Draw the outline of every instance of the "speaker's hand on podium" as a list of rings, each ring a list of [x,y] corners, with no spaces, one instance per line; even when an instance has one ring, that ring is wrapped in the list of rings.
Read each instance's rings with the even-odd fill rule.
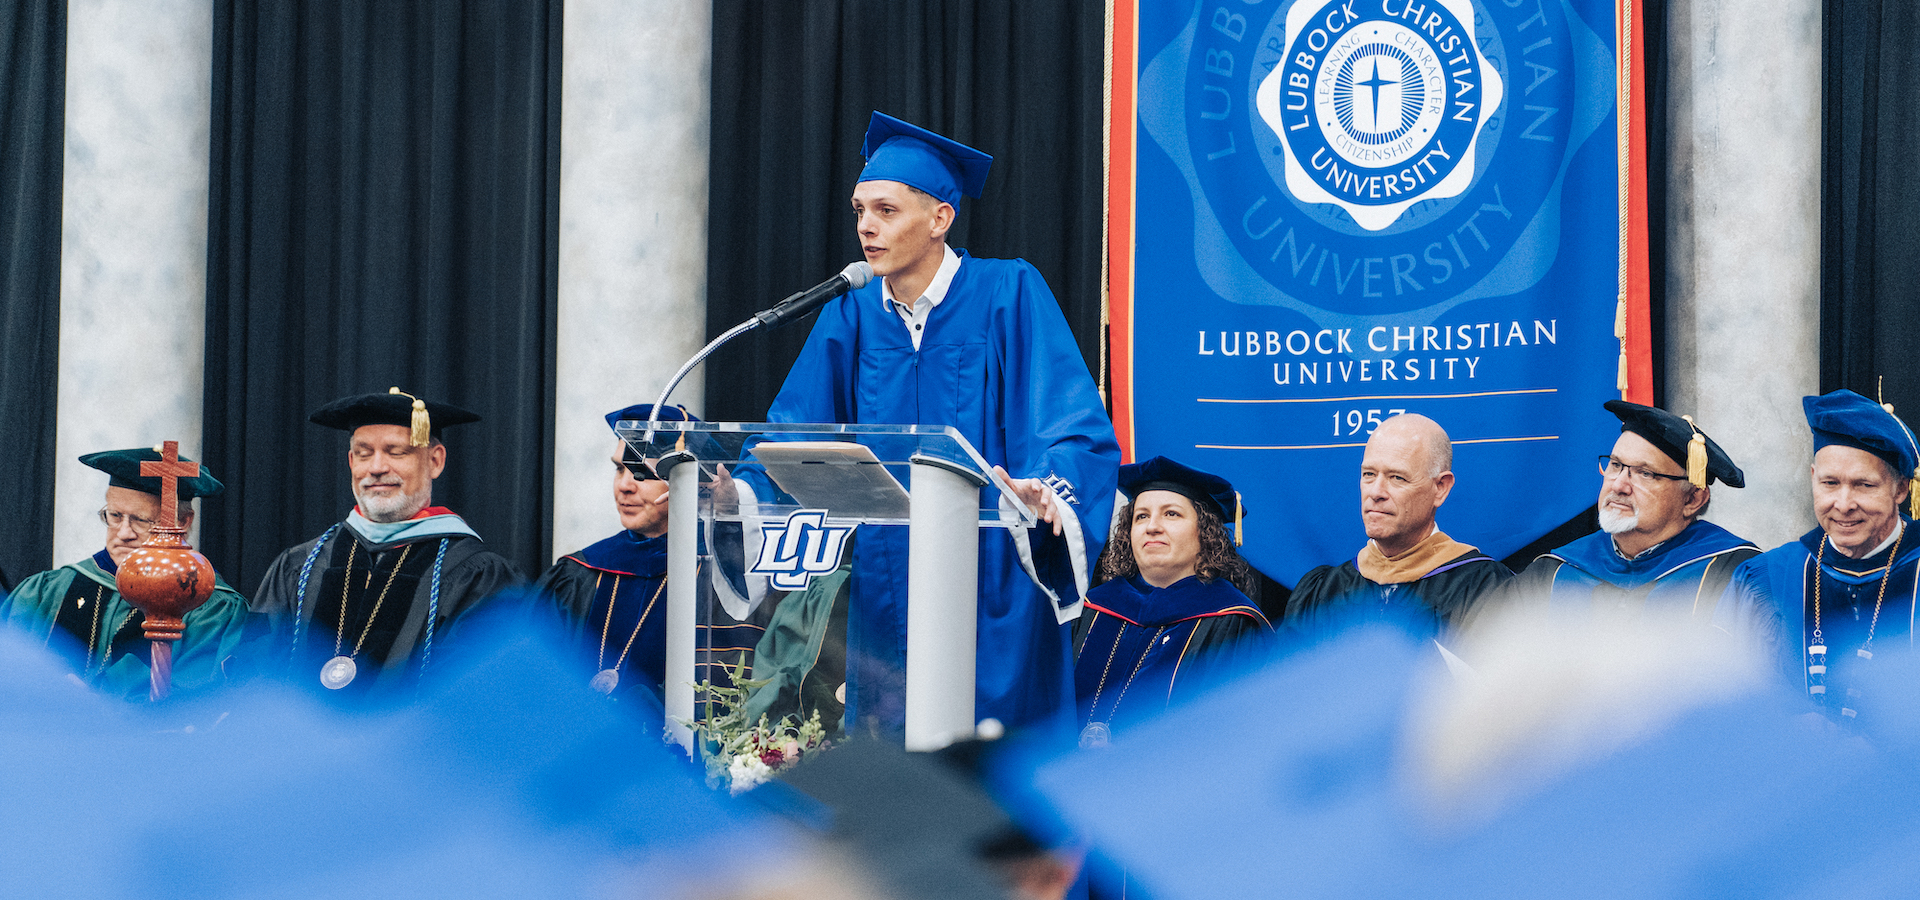
[[[1029,507],[1035,510],[1041,521],[1051,524],[1052,533],[1057,536],[1062,535],[1062,523],[1055,507],[1055,493],[1039,479],[1014,479],[1002,466],[994,466],[995,472],[1011,486],[1016,496]]]
[[[738,512],[739,502],[738,488],[724,464],[715,466],[715,474],[707,485],[714,512],[718,514],[733,514]]]

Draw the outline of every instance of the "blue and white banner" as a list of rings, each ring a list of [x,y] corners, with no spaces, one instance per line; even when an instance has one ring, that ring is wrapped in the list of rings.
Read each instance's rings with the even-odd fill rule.
[[[1511,553],[1593,504],[1599,485],[1593,459],[1609,449],[1619,423],[1600,404],[1616,396],[1621,346],[1615,332],[1621,239],[1613,0],[1534,0],[1136,0],[1116,39],[1135,41],[1115,57],[1138,77],[1115,88],[1113,347],[1116,418],[1134,459],[1162,454],[1230,478],[1246,498],[1246,557],[1287,585],[1311,567],[1352,558],[1363,544],[1357,477],[1365,441],[1383,417],[1414,411],[1438,420],[1454,440],[1456,485],[1439,515],[1442,530],[1497,557]]]

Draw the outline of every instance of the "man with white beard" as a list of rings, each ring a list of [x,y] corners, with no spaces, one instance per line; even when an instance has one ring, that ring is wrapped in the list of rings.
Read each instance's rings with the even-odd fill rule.
[[[1610,400],[1603,405],[1623,422],[1622,432],[1610,453],[1599,457],[1598,466],[1603,478],[1598,503],[1600,531],[1538,556],[1509,587],[1521,598],[1548,598],[1557,606],[1588,604],[1596,608],[1639,609],[1689,609],[1694,619],[1706,623],[1737,566],[1760,552],[1755,545],[1701,518],[1711,502],[1710,483],[1716,479],[1735,489],[1744,486],[1744,475],[1727,454],[1688,417],[1626,401]]]
[[[348,460],[356,505],[346,518],[315,539],[284,551],[268,570],[252,604],[253,612],[266,615],[272,635],[263,664],[272,672],[284,669],[294,684],[319,684],[338,696],[379,697],[416,684],[430,663],[436,640],[444,641],[457,621],[499,591],[522,580],[509,561],[485,548],[477,534],[453,511],[432,505],[432,482],[444,471],[448,451],[440,436],[445,428],[480,420],[476,414],[448,404],[427,402],[395,389],[383,393],[337,399],[310,415],[312,423],[351,433]]]

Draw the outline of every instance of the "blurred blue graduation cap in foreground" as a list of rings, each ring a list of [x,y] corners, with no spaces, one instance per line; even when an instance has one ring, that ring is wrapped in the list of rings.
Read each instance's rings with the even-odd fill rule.
[[[0,818],[0,896],[254,898],[348,896],[572,897],[705,895],[720,874],[778,856],[788,840],[763,815],[703,787],[694,768],[673,756],[658,737],[584,684],[523,620],[508,617],[492,637],[474,637],[475,651],[450,660],[417,706],[366,717],[342,714],[290,689],[258,684],[193,706],[135,707],[101,699],[69,680],[62,665],[23,634],[0,629],[0,717],[9,732],[0,745],[0,792],[8,815]]]
[[[1342,897],[1879,897],[1908,894],[1920,876],[1920,825],[1910,813],[1920,789],[1920,667],[1909,655],[1876,670],[1871,691],[1896,707],[1879,718],[1871,740],[1810,719],[1802,699],[1773,691],[1696,709],[1653,737],[1576,769],[1484,821],[1437,823],[1410,788],[1402,757],[1410,681],[1430,666],[1431,644],[1372,629],[1294,654],[1125,734],[1104,752],[1069,751],[1001,775],[1030,787],[1025,816],[1077,830],[1094,844],[1096,863],[1119,868],[1155,900],[1257,896]]]

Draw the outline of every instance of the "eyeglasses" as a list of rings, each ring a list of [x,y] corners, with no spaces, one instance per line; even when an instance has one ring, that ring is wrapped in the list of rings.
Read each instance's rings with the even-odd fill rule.
[[[102,507],[97,514],[101,522],[112,530],[117,531],[124,525],[131,523],[132,528],[137,535],[145,535],[157,524],[155,520]]]
[[[621,464],[635,481],[663,480],[645,460],[639,459],[630,453],[623,457]]]
[[[1644,487],[1651,487],[1662,481],[1673,482],[1686,482],[1690,479],[1683,475],[1672,475],[1656,472],[1641,466],[1628,465],[1609,455],[1600,455],[1598,459],[1600,473],[1609,478],[1618,476],[1625,471],[1632,483]]]

